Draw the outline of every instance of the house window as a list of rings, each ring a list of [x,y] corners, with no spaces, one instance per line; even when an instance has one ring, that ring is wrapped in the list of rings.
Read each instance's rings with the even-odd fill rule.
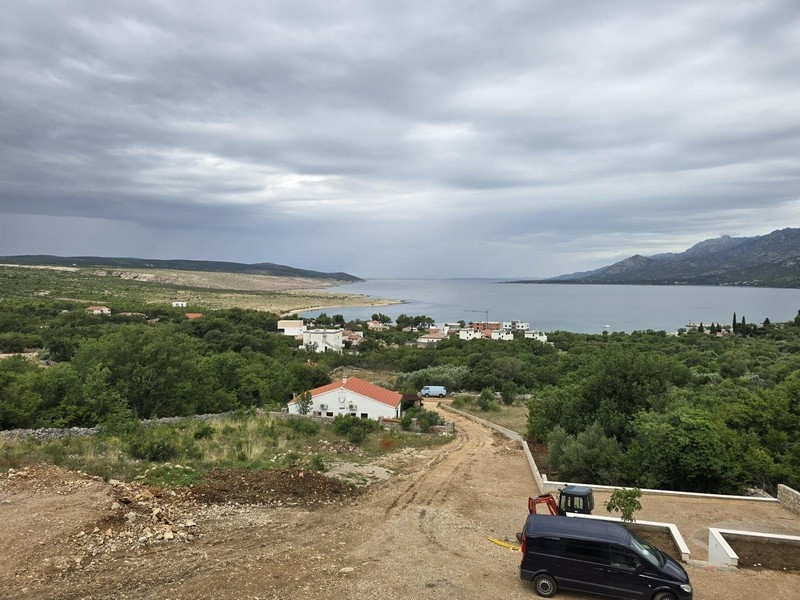
[[[368,413],[361,413],[360,418],[363,419],[368,419],[369,417]]]
[[[352,412],[348,414],[353,417],[357,417],[357,414],[355,412]]]
[[[332,412],[326,412],[326,416],[329,417],[333,417],[334,415],[334,413]]]

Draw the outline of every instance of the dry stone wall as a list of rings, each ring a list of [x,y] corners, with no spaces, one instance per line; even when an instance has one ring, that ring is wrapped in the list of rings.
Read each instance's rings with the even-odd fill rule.
[[[800,492],[780,483],[778,486],[778,500],[783,507],[800,516]]]

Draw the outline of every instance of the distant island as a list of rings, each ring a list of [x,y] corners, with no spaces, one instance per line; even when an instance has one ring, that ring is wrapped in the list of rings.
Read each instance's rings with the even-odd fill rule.
[[[322,272],[291,267],[267,262],[263,263],[247,264],[232,262],[188,260],[179,259],[169,260],[83,256],[75,257],[64,257],[49,255],[0,256],[0,263],[26,265],[73,267],[95,267],[121,269],[165,269],[185,271],[237,273],[277,277],[296,277],[346,282],[364,281],[360,278],[343,272]]]
[[[650,256],[635,255],[611,265],[590,271],[573,273],[545,279],[520,280],[507,283],[559,283],[590,284],[667,285],[710,285],[794,288],[800,287],[800,228],[785,228],[766,235],[753,237],[733,237],[725,235],[718,238],[705,240],[680,253],[667,253]]]

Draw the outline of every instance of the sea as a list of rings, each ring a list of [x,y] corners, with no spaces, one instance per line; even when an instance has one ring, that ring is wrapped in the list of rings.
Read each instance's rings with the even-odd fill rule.
[[[580,333],[627,332],[650,330],[672,332],[691,324],[731,324],[735,312],[738,323],[744,317],[747,323],[761,324],[766,317],[773,323],[793,320],[800,310],[800,289],[738,287],[730,286],[679,286],[544,284],[522,284],[490,279],[372,279],[327,289],[339,293],[367,295],[370,302],[385,299],[398,300],[397,304],[354,307],[330,307],[300,312],[300,317],[315,317],[322,313],[329,315],[341,314],[346,320],[369,320],[374,313],[382,313],[394,319],[400,314],[429,316],[437,323],[464,321],[520,321],[529,323],[530,328],[548,332],[559,330]]]

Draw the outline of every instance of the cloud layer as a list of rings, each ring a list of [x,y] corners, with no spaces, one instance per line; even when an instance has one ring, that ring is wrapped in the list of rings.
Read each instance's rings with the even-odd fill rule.
[[[224,2],[26,1],[5,6],[0,43],[0,254],[53,253],[274,262],[321,270],[343,270],[363,276],[543,276],[593,268],[630,255],[677,251],[717,234],[758,235],[800,222],[800,4],[793,1],[559,2]]]

